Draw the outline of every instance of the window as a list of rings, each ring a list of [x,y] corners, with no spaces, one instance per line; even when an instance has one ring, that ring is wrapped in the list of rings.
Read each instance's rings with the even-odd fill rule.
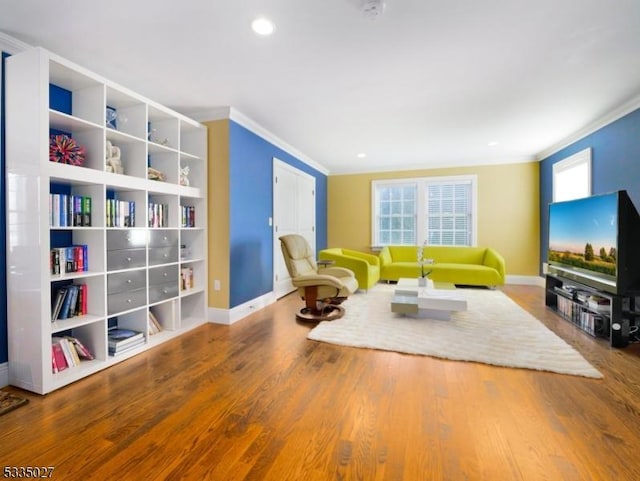
[[[417,184],[390,184],[388,185],[381,185],[378,192],[377,239],[376,245],[385,245],[389,244],[402,245],[411,245],[416,243],[416,226]]]
[[[425,242],[430,245],[475,245],[476,221],[475,208],[476,200],[476,176],[457,176],[377,181],[372,181],[372,242],[374,247],[389,245],[417,245]]]
[[[591,196],[591,149],[588,148],[552,165],[553,173],[552,185],[553,187],[553,202],[569,200]]]

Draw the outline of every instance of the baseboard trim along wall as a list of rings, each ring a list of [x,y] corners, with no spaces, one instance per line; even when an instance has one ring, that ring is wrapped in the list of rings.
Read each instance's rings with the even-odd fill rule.
[[[273,291],[268,293],[230,309],[212,308],[208,308],[208,321],[212,323],[230,325],[259,310],[273,303],[277,300]],[[528,276],[506,275],[506,284],[525,285],[531,285],[544,287],[544,278],[537,276]]]
[[[4,387],[8,385],[9,383],[8,367],[8,363],[2,363],[4,364],[0,364],[0,387]]]
[[[247,316],[273,303],[277,300],[273,292],[269,292],[259,297],[246,302],[231,309],[209,308],[208,311],[208,321],[213,323],[220,324],[230,325]]]
[[[506,275],[506,284],[527,285],[532,285],[541,287],[545,287],[545,281],[543,277],[537,276],[526,276],[510,275]]]

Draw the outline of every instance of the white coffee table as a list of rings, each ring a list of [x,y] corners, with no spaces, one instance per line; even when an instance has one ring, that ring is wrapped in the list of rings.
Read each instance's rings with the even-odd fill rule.
[[[428,318],[442,320],[449,320],[452,311],[463,311],[467,309],[467,302],[463,293],[455,288],[455,285],[447,283],[435,283],[427,278],[427,286],[419,286],[419,279],[401,278],[397,283],[391,305],[391,311],[412,317],[421,318]]]

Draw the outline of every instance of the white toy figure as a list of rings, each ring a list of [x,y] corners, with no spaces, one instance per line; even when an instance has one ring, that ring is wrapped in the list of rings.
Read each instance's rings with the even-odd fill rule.
[[[180,185],[185,186],[189,186],[190,182],[188,177],[190,170],[189,166],[185,166],[180,169]]]
[[[106,152],[105,159],[106,157],[105,171],[119,174],[123,174],[124,172],[121,161],[121,152],[119,147],[113,145],[110,141],[106,141]]]

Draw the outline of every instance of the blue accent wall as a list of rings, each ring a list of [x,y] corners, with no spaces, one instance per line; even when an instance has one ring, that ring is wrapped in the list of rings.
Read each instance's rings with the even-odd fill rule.
[[[5,58],[10,56],[2,51],[2,75],[0,79],[0,88],[2,92],[0,107],[0,289],[3,294],[0,297],[0,363],[6,363],[8,359],[7,309],[6,288],[6,200],[5,194],[6,190],[5,179],[5,129],[4,122],[5,116],[4,83],[4,68]]]
[[[273,156],[315,177],[316,181],[316,250],[327,248],[327,177],[323,174],[254,133],[233,121],[229,121],[230,127],[230,202],[230,308],[234,307],[272,291],[273,287],[273,237],[272,228],[268,223],[268,219],[273,216],[272,208],[273,202]]]
[[[548,157],[541,162],[540,173],[541,250],[540,255],[542,262],[546,262],[548,245],[548,205],[552,200],[552,168],[553,164],[587,148],[591,147],[592,163],[592,195],[601,194],[625,189],[638,210],[640,210],[640,108],[605,126]]]

